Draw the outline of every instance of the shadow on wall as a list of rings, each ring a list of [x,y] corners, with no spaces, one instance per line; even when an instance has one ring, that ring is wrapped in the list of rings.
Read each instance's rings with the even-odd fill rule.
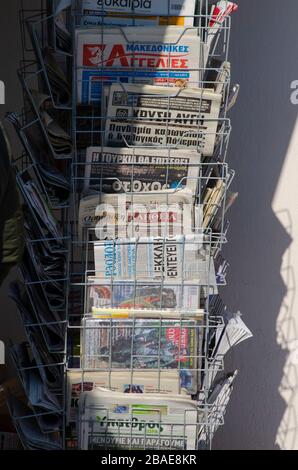
[[[286,408],[277,434],[276,441],[281,449],[290,450],[298,450],[298,297],[296,291],[296,280],[298,276],[298,215],[297,206],[298,194],[297,179],[298,169],[297,160],[298,138],[298,118],[288,148],[285,162],[279,180],[272,206],[280,222],[287,232],[291,237],[293,241],[284,254],[281,269],[281,274],[287,289],[277,320],[277,340],[281,347],[289,353],[283,371],[283,376],[279,389],[280,393],[286,404]]]
[[[296,243],[298,248],[298,231],[288,227],[298,224],[298,212],[294,205],[298,198],[289,196],[297,186],[298,162],[296,157],[296,168],[292,167],[292,181],[283,172],[297,115],[297,108],[290,103],[290,83],[298,77],[298,64],[288,58],[298,56],[297,26],[298,4],[295,0],[289,0],[283,15],[280,11],[280,3],[276,0],[253,0],[247,2],[239,0],[239,13],[233,17],[231,56],[233,81],[242,84],[239,100],[231,116],[233,128],[229,156],[230,165],[236,170],[235,187],[240,193],[238,204],[230,212],[231,227],[226,255],[231,265],[228,286],[222,293],[227,305],[236,310],[240,308],[247,324],[254,334],[254,338],[232,351],[226,362],[226,370],[240,369],[225,420],[225,426],[216,434],[213,449],[259,449],[298,448],[298,366],[297,339],[298,303],[294,302],[295,294],[295,265],[298,270],[298,256],[293,259],[293,253]],[[282,178],[285,198],[272,208],[272,202]],[[287,348],[292,351],[288,356]]]

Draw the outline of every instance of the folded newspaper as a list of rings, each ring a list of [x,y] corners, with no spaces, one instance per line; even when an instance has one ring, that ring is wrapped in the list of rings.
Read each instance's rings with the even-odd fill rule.
[[[35,362],[30,360],[27,343],[23,343],[21,344],[14,344],[11,348],[11,355],[16,367],[20,372],[20,377],[22,381],[22,384],[31,405],[41,410],[51,412],[60,412],[62,408],[62,405],[57,398],[55,394],[51,392],[41,376],[39,368]],[[53,428],[54,430],[54,422],[52,422]]]
[[[227,26],[226,25],[226,20],[228,16],[238,9],[237,4],[227,0],[219,0],[216,4],[212,5],[210,15],[210,19],[208,25],[207,31],[208,31],[206,43],[207,49],[206,53],[209,55],[210,51],[212,54],[212,50],[220,32],[226,30]]]
[[[39,172],[49,200],[52,205],[65,205],[69,197],[70,185],[63,173],[58,169],[51,153],[46,150],[47,146],[45,140],[39,139],[40,125],[36,122],[24,127],[19,116],[13,112],[6,115],[6,119],[12,124],[25,150]]]
[[[92,190],[98,190],[105,193],[120,193],[141,192],[160,191],[187,187],[195,194],[198,182],[200,167],[200,154],[195,150],[179,150],[127,148],[97,147],[89,147],[86,152],[85,179],[85,191]]]
[[[130,145],[178,148],[195,148],[205,156],[213,155],[217,134],[218,119],[221,105],[222,95],[210,89],[190,88],[183,89],[175,87],[161,87],[146,85],[113,84],[110,88],[108,104],[105,137],[105,145],[110,146],[122,146],[126,143]]]
[[[248,339],[253,337],[252,333],[241,318],[241,312],[232,313],[225,311],[224,318],[225,324],[218,328],[216,332],[215,344],[212,356],[213,357],[219,356],[224,357],[229,350],[233,347]]]
[[[111,25],[126,26],[130,25],[137,26],[173,25],[191,27],[194,23],[205,29],[205,55],[207,59],[210,52],[212,52],[217,41],[218,35],[221,31],[225,31],[225,20],[232,13],[237,10],[238,6],[233,2],[225,0],[220,0],[205,11],[202,9],[203,3],[192,0],[124,0],[120,2],[116,0],[77,0],[74,11],[78,18],[76,22],[84,26],[92,26]],[[55,8],[53,12],[50,8],[49,15],[55,11],[55,18],[58,46],[67,51],[70,49],[70,35],[65,26],[65,22],[61,12],[71,6],[71,0],[61,0]],[[202,15],[206,15],[206,21],[199,20],[197,15]],[[211,16],[208,22],[207,15]]]
[[[40,233],[37,239],[45,238],[45,243],[49,249],[55,251],[53,247],[61,247],[63,243],[62,240],[62,233],[60,227],[47,203],[41,187],[36,180],[31,179],[30,175],[25,172],[17,175],[17,182],[20,190],[26,202],[31,214],[31,218],[33,218],[36,232]]]
[[[203,226],[205,229],[208,228],[214,219],[214,218],[218,212],[223,200],[224,202],[227,188],[227,183],[224,181],[218,180],[213,188],[208,187],[203,201]],[[222,217],[219,217],[222,221]]]
[[[78,221],[79,225],[79,236],[82,238],[87,235],[95,237],[100,240],[116,238],[127,238],[139,236],[174,236],[193,232],[194,222],[193,193],[189,188],[173,190],[153,191],[146,193],[112,194],[93,194],[83,197],[80,201]]]
[[[36,291],[40,291],[50,311],[53,309],[52,317],[56,317],[58,323],[62,316],[57,313],[57,309],[63,309],[65,305],[65,294],[64,290],[65,286],[65,281],[63,280],[58,282],[50,277],[46,279],[41,276],[40,275],[37,269],[37,261],[32,258],[35,255],[28,248],[31,244],[27,244],[25,248],[23,257],[22,262],[20,266],[25,282],[32,283],[32,286],[28,286],[35,288]]]
[[[36,327],[27,326],[25,330],[32,354],[37,367],[38,367],[39,373],[43,383],[47,389],[56,394],[60,392],[63,383],[63,379],[61,358],[59,355],[51,354],[48,351],[45,343],[42,336]],[[44,367],[45,363],[49,366]]]
[[[205,388],[210,389],[214,381],[219,370],[217,366],[222,363],[227,353],[234,347],[252,337],[252,333],[242,320],[240,312],[233,314],[226,311],[223,314],[224,323],[216,325],[217,327],[209,331],[209,337],[208,341],[209,347],[209,370],[207,375],[203,373],[204,377],[202,377]]]
[[[132,280],[114,281],[88,277],[87,282],[86,304],[85,313],[96,313],[97,308],[145,309],[183,311],[187,314],[189,310],[193,311],[200,308],[201,289],[197,282],[189,281],[184,283],[167,280],[163,282],[159,280],[136,281]]]
[[[52,24],[52,21],[48,21],[49,35],[50,39],[52,35],[52,45],[65,52],[71,53],[72,47],[72,36],[66,27],[66,11],[63,11],[72,5],[72,0],[62,0],[58,1],[47,0],[47,16],[50,17],[53,15],[54,19],[54,24]]]
[[[54,39],[56,39],[56,45],[54,40],[53,42],[57,48],[64,52],[68,54],[72,54],[72,36],[68,30],[65,25],[65,21],[62,15],[58,15],[55,19],[55,26],[56,38],[54,34]]]
[[[58,158],[69,157],[72,153],[73,149],[70,135],[63,129],[59,123],[51,117],[51,115],[44,111],[42,114],[42,119],[45,127],[47,131],[48,137],[55,153]]]
[[[67,423],[76,423],[77,419],[78,404],[79,398],[82,392],[91,391],[97,388],[103,388],[122,393],[141,393],[146,394],[150,393],[171,394],[180,394],[186,399],[191,399],[191,395],[187,394],[186,390],[181,388],[177,370],[160,371],[151,369],[150,371],[123,371],[99,371],[69,370],[67,373]]]
[[[49,48],[47,46],[43,52],[44,61],[49,81],[51,86],[51,90],[58,103],[64,105],[69,103],[71,99],[71,88],[68,81],[63,69],[59,64]]]
[[[35,108],[38,115],[43,123],[45,129],[47,134],[49,144],[50,144],[55,154],[55,158],[61,158],[70,156],[72,149],[72,144],[71,137],[62,127],[60,123],[55,117],[54,119],[55,110],[52,106],[50,96],[33,89],[30,89],[28,95],[32,103]]]
[[[161,279],[176,280],[182,282],[185,280],[196,280],[200,286],[216,285],[216,279],[213,259],[210,254],[210,250],[208,246],[204,245],[202,235],[194,235],[179,236],[167,238],[157,237],[133,239],[127,239],[109,240],[94,243],[95,273],[98,278],[113,278],[114,280],[125,279]]]
[[[128,26],[127,25],[145,26],[160,25],[168,24],[183,26],[192,26],[195,7],[195,0],[123,0],[120,2],[116,0],[82,0],[81,4],[83,8],[79,11],[82,26],[96,26],[104,24]]]
[[[42,292],[35,283],[35,286],[27,284],[27,291],[23,283],[19,282],[11,285],[9,295],[15,302],[26,331],[30,331],[33,330],[36,336],[36,331],[41,333],[46,347],[49,351],[54,353],[63,351],[64,343],[63,331],[57,323],[57,319],[50,310],[44,299]],[[37,330],[36,326],[37,324],[41,324]],[[49,371],[43,368],[44,373]],[[43,344],[44,351],[46,354],[46,350]],[[43,349],[39,349],[40,353]]]
[[[102,95],[102,85],[107,85],[117,81],[124,82],[145,83],[172,86],[183,86],[187,84],[194,87],[198,85],[201,75],[200,71],[204,66],[202,42],[196,29],[175,26],[135,27],[99,27],[93,28],[76,30],[77,72],[77,90],[79,103],[88,103],[101,101]]]
[[[235,380],[238,373],[237,369],[235,372],[228,374],[216,383],[213,390],[208,399],[208,426],[203,426],[201,427],[198,439],[198,448],[201,449],[207,448],[215,434],[219,426],[223,424],[224,417],[228,406],[233,389]]]
[[[195,450],[198,431],[198,424],[200,418],[196,402],[177,396],[167,396],[166,403],[163,395],[147,394],[122,394],[104,390],[98,389],[91,392],[82,392],[79,401],[79,421],[80,425],[79,440],[79,448],[83,450],[110,449],[134,449],[147,450],[151,449],[166,450]]]
[[[8,407],[16,429],[23,446],[26,450],[62,450],[63,446],[61,437],[56,433],[51,432],[45,433],[41,431],[39,424],[31,409],[25,405],[19,400],[12,395],[10,395],[7,401]]]
[[[95,319],[86,317],[82,322],[81,339],[81,365],[84,370],[110,371],[122,369],[126,370],[125,384],[129,383],[132,372],[143,370],[145,375],[153,370],[158,370],[159,376],[165,379],[170,369],[169,379],[173,378],[172,370],[176,371],[176,380],[175,389],[171,392],[183,390],[190,394],[195,394],[198,388],[198,379],[201,353],[203,328],[200,322],[193,320],[146,319]],[[139,393],[144,392],[141,387]]]

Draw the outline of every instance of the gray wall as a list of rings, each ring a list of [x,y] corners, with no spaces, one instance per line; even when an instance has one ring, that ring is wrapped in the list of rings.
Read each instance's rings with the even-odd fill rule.
[[[296,0],[288,0],[282,3],[276,0],[239,0],[239,12],[234,14],[232,31],[231,56],[233,80],[241,84],[241,91],[238,103],[231,115],[233,128],[228,161],[236,171],[234,188],[240,192],[239,201],[230,214],[231,228],[225,253],[231,264],[228,282],[230,286],[223,291],[223,296],[229,306],[242,311],[245,321],[254,333],[254,339],[235,349],[226,362],[226,368],[233,370],[238,367],[239,373],[223,429],[217,434],[214,445],[215,449],[274,449],[277,430],[285,410],[285,404],[279,395],[278,388],[282,378],[286,355],[276,343],[276,321],[286,289],[280,275],[282,256],[291,240],[273,213],[271,205],[297,115],[297,108],[290,103],[290,82],[298,78],[298,51],[297,30],[298,4]]]
[[[229,157],[230,164],[237,172],[234,188],[240,192],[239,201],[230,214],[231,228],[225,253],[231,264],[229,275],[229,286],[223,292],[224,300],[235,310],[240,309],[245,316],[245,321],[255,334],[254,339],[239,347],[229,356],[226,365],[229,370],[239,369],[239,374],[226,418],[225,426],[218,433],[213,447],[217,449],[274,449],[277,430],[286,406],[277,392],[286,356],[276,343],[276,320],[286,289],[280,276],[281,258],[290,242],[289,237],[276,218],[270,207],[298,110],[289,101],[289,83],[298,77],[298,47],[296,21],[298,14],[298,0],[288,0],[282,3],[277,0],[238,0],[239,11],[234,14],[231,50],[233,81],[241,83],[241,93],[237,106],[231,115],[233,128]],[[0,108],[0,117],[6,109],[13,110],[20,108],[20,93],[16,75],[19,60],[18,53],[19,42],[17,18],[18,0],[11,0],[0,5],[0,78],[7,84],[7,106]],[[1,289],[0,306],[0,338],[11,337],[15,340],[21,335],[15,309],[7,299],[7,284]]]

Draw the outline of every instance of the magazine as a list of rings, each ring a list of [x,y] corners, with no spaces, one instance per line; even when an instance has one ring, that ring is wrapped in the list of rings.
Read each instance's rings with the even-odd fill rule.
[[[178,236],[169,238],[155,237],[148,238],[108,240],[94,243],[95,272],[98,278],[128,279],[159,279],[178,280],[182,282],[185,280],[196,280],[199,285],[203,286],[207,286],[211,284],[216,285],[214,262],[210,255],[210,250],[208,246],[204,245],[202,235],[194,235]]]
[[[79,223],[79,234],[81,238],[87,235],[95,237],[99,240],[119,238],[129,238],[139,236],[171,236],[192,233],[194,228],[194,219],[193,196],[192,191],[187,188],[174,190],[154,191],[147,193],[111,194],[100,193],[83,197],[80,201],[78,221]]]
[[[180,281],[175,282],[167,280],[166,282],[148,280],[144,281],[139,280],[135,281],[110,281],[89,276],[87,280],[88,285],[86,295],[85,313],[96,312],[96,308],[146,309],[183,311],[187,314],[189,310],[195,310],[200,309],[200,299],[201,287],[195,282],[191,281],[183,283]]]
[[[105,137],[105,145],[110,146],[122,146],[125,141],[128,145],[145,146],[157,146],[175,148],[194,148],[205,156],[213,155],[217,133],[218,120],[222,98],[221,94],[208,89],[192,88],[181,89],[176,87],[160,87],[148,85],[111,84],[108,106]]]
[[[192,86],[198,86],[202,57],[202,44],[196,29],[188,28],[184,29],[177,26],[133,27],[98,27],[97,28],[81,29],[76,30],[77,72],[78,102],[84,104],[101,101],[102,93],[102,85],[107,85],[117,81],[156,84],[166,86],[183,86],[188,83]]]
[[[125,0],[121,2],[114,0],[82,0],[81,26],[96,26],[104,24],[120,25],[125,26],[130,25],[143,26],[166,25],[192,26],[195,7],[195,0]]]
[[[89,147],[86,152],[85,179],[85,191],[92,190],[98,190],[105,193],[120,193],[141,192],[160,191],[187,187],[195,194],[198,181],[200,166],[200,154],[195,150],[140,149],[136,148]]]
[[[153,394],[122,394],[101,389],[90,392],[82,392],[79,401],[79,419],[80,425],[79,448],[83,450],[110,449],[136,449],[195,450],[198,432],[197,425],[199,418],[199,413],[196,402],[179,397],[167,397],[166,403],[163,395]]]

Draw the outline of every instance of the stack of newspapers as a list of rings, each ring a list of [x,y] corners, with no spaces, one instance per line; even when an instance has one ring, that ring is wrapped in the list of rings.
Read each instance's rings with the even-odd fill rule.
[[[229,349],[252,335],[238,313],[231,314],[219,299],[219,286],[225,283],[227,264],[221,253],[226,227],[225,214],[238,196],[229,190],[234,174],[225,161],[225,147],[229,132],[229,123],[226,114],[236,100],[238,87],[230,88],[230,64],[226,58],[219,60],[214,53],[220,34],[229,25],[229,15],[238,8],[233,2],[158,1],[146,2],[107,2],[83,1],[76,4],[75,53],[76,133],[77,159],[73,169],[77,243],[84,252],[84,312],[81,321],[76,323],[68,369],[67,423],[72,437],[81,449],[195,449],[208,447],[227,407],[236,373],[218,376],[223,367],[223,359]]]
[[[222,252],[229,226],[227,212],[239,195],[230,189],[234,176],[226,161],[231,123],[226,115],[236,101],[240,85],[230,86],[231,68],[228,58],[230,17],[238,5],[228,0],[48,0],[46,20],[43,10],[32,18],[31,10],[22,10],[21,17],[29,28],[22,28],[25,60],[19,75],[24,94],[24,113],[7,115],[23,146],[23,153],[15,162],[17,181],[24,204],[26,246],[21,268],[21,280],[13,283],[10,292],[25,326],[26,342],[12,345],[11,355],[18,372],[25,399],[11,392],[8,397],[8,407],[21,443],[27,449],[137,449],[190,450],[210,448],[213,436],[223,419],[237,372],[224,373],[224,358],[231,348],[252,336],[238,312],[232,314],[221,299],[221,287],[225,285],[229,265]]]
[[[21,144],[21,154],[14,153],[12,161],[16,174],[16,179],[23,205],[25,245],[24,255],[19,267],[20,273],[19,280],[10,285],[10,297],[15,303],[24,328],[23,343],[11,342],[10,355],[17,372],[16,384],[6,383],[0,389],[0,409],[2,396],[6,398],[11,420],[18,435],[10,434],[1,425],[0,448],[7,449],[23,447],[29,450],[60,450],[64,448],[64,388],[66,328],[69,258],[68,253],[69,233],[66,223],[71,194],[70,165],[73,155],[73,145],[70,125],[71,78],[67,70],[70,60],[55,52],[51,32],[53,24],[50,19],[52,12],[49,8],[49,21],[44,21],[45,12],[40,2],[20,2],[22,24],[21,33],[23,50],[21,54],[23,60],[18,74],[24,97],[22,113],[8,113],[6,121],[12,125]],[[32,21],[32,8],[36,8],[34,20]],[[62,34],[58,34],[62,44]]]

